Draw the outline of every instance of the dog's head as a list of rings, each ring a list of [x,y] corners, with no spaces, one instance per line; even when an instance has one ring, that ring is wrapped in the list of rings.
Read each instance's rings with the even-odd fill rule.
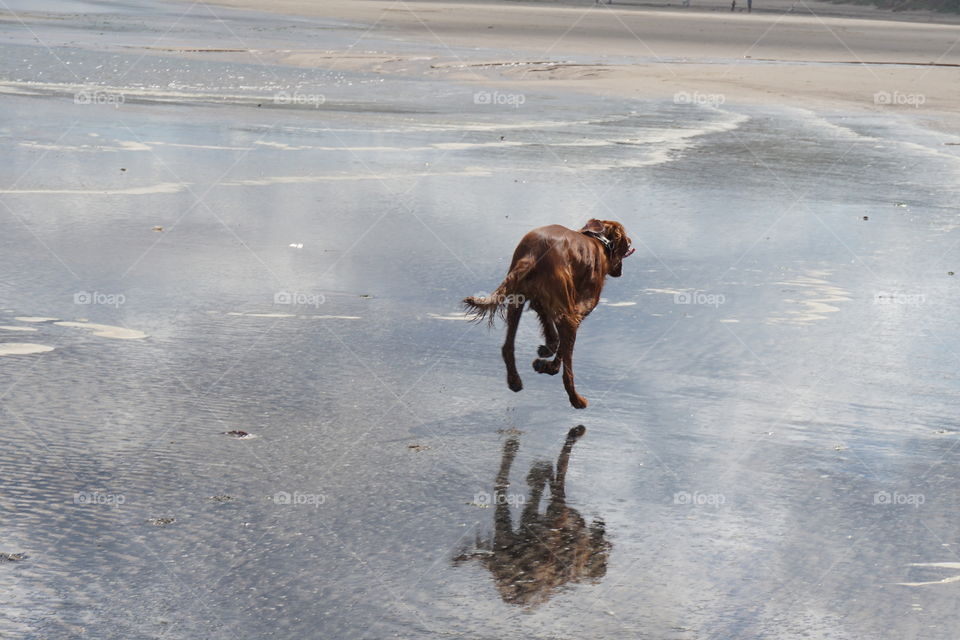
[[[592,219],[580,230],[599,233],[606,237],[610,242],[612,246],[610,253],[610,263],[608,273],[611,277],[620,277],[622,273],[622,260],[635,252],[631,247],[631,241],[622,224],[615,221]]]

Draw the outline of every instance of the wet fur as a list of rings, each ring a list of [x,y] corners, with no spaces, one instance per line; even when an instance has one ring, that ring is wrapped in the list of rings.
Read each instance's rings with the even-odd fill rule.
[[[620,222],[591,219],[579,232],[559,225],[551,225],[532,230],[523,237],[515,250],[508,273],[502,283],[487,298],[469,297],[463,301],[466,310],[478,321],[487,319],[491,327],[497,317],[505,318],[508,332],[501,352],[506,366],[508,387],[515,392],[524,388],[514,361],[514,340],[521,315],[526,304],[538,314],[545,343],[538,348],[539,357],[532,362],[535,371],[553,376],[563,370],[563,382],[572,406],[584,409],[588,401],[576,392],[572,364],[572,356],[579,324],[598,304],[606,276],[619,277],[622,272],[622,260],[629,250],[631,241]],[[603,244],[596,238],[586,235],[581,231],[593,231],[604,234],[613,244],[612,256],[608,256]]]

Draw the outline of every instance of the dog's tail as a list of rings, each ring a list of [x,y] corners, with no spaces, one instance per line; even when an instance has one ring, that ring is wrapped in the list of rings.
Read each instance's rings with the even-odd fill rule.
[[[486,318],[492,327],[496,317],[503,317],[507,306],[518,304],[522,306],[526,301],[525,297],[521,294],[519,285],[537,263],[533,258],[522,258],[515,263],[501,284],[490,294],[486,296],[471,296],[464,299],[463,304],[467,313],[472,314],[475,321],[479,321]]]

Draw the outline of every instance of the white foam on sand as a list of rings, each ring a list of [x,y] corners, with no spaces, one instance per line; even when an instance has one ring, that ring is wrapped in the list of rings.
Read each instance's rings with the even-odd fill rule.
[[[45,317],[20,316],[13,319],[20,322],[35,323],[39,323],[54,322],[60,319],[59,318]]]
[[[24,141],[19,143],[20,146],[37,149],[54,151],[93,152],[141,151],[150,151],[151,147],[143,143],[135,141],[122,141],[116,141],[117,146],[101,145],[64,145],[50,144],[33,141]]]
[[[55,347],[33,343],[21,343],[12,342],[8,343],[0,343],[0,356],[15,355],[23,355],[48,352],[53,350]]]
[[[464,177],[484,177],[492,175],[491,171],[478,168],[468,168],[460,171],[435,172],[385,173],[359,173],[320,175],[272,176],[223,182],[221,186],[266,186],[278,184],[303,184],[330,181],[353,180],[390,180],[445,176]]]
[[[620,302],[603,302],[604,306],[615,307],[624,307],[633,306],[638,303],[631,301],[622,301]]]
[[[256,313],[234,312],[227,312],[226,315],[246,317],[267,318],[287,318],[302,317],[316,319],[333,319],[356,320],[362,319],[358,316],[338,315],[322,315],[300,316],[296,314],[280,313]]]
[[[643,290],[643,293],[650,295],[656,294],[673,295],[680,295],[688,292],[672,289],[648,288]]]
[[[960,581],[960,574],[934,581],[914,582],[909,582],[895,583],[901,586],[923,586],[937,584],[946,584]],[[960,562],[936,562],[934,563],[912,563],[908,566],[927,567],[934,567],[960,570]]]
[[[633,116],[627,115],[617,115],[603,118],[575,120],[526,121],[510,123],[497,122],[493,123],[459,123],[455,122],[435,124],[412,122],[401,127],[371,128],[326,128],[322,129],[312,128],[286,127],[284,129],[328,134],[332,132],[391,133],[426,132],[443,132],[447,131],[458,132],[497,132],[508,130],[552,129],[556,128],[565,129],[581,125],[588,125],[616,123]]]
[[[608,139],[611,144],[635,146],[640,150],[648,152],[645,158],[613,159],[606,162],[583,164],[571,164],[567,169],[576,170],[601,171],[610,169],[639,168],[663,164],[670,161],[674,155],[696,146],[699,138],[707,135],[727,132],[735,130],[750,119],[745,115],[717,109],[719,117],[698,127],[673,129],[669,128],[658,128],[640,129],[631,137]]]
[[[48,195],[145,195],[177,193],[184,190],[190,184],[165,182],[151,185],[118,189],[0,189],[0,194],[23,195],[43,194]]]
[[[779,285],[794,287],[803,297],[799,299],[787,298],[784,302],[800,305],[800,309],[787,311],[786,315],[770,317],[765,321],[769,324],[782,324],[807,325],[826,318],[826,314],[838,312],[840,308],[834,303],[850,301],[849,291],[831,284],[826,278],[830,273],[826,271],[811,271],[804,275],[799,275],[792,280],[775,283]]]
[[[453,313],[444,315],[442,315],[431,313],[427,313],[428,317],[438,320],[461,321],[471,321],[473,318],[463,314],[457,314]]]
[[[95,336],[117,339],[127,340],[132,339],[141,339],[147,337],[147,334],[141,331],[122,327],[84,322],[59,321],[54,323],[55,325],[67,327],[91,330]]]
[[[204,145],[158,141],[146,141],[146,144],[158,146],[167,146],[171,147],[195,149],[210,150],[246,151],[252,150],[252,147],[223,146],[217,145]]]
[[[0,330],[10,331],[31,332],[35,332],[38,330],[32,327],[28,327],[5,325],[0,325]]]
[[[296,317],[296,314],[280,313],[253,313],[233,312],[229,312],[225,315],[249,317],[272,318],[287,318]]]

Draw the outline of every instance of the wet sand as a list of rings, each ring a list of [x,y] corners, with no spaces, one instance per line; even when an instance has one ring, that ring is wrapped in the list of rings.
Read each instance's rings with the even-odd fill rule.
[[[371,30],[361,15],[298,16],[161,2],[126,4],[66,0],[43,9],[11,4],[0,22],[0,147],[0,266],[0,415],[5,445],[1,450],[0,635],[29,638],[293,638],[950,638],[957,626],[957,352],[957,133],[938,105],[951,100],[949,83],[919,106],[862,104],[850,94],[833,101],[758,100],[733,88],[713,102],[565,81],[522,80],[497,67],[466,74],[450,65],[528,58],[529,49],[437,43],[391,27]],[[496,286],[519,237],[534,226],[556,223],[578,228],[589,216],[622,220],[638,248],[580,332],[574,361],[586,411],[570,409],[560,381],[521,366],[525,390],[507,390],[498,351],[502,333],[464,322],[458,300]],[[532,317],[523,318],[517,362],[532,360],[540,340]],[[571,47],[549,57],[586,64],[602,55]]]
[[[912,106],[892,94],[922,94],[927,110],[954,114],[960,91],[954,80],[960,59],[960,48],[956,47],[958,17],[949,15],[911,13],[907,22],[897,13],[853,5],[783,0],[757,2],[757,13],[729,12],[730,2],[711,0],[684,7],[666,3],[660,6],[601,5],[585,2],[457,2],[368,0],[346,3],[327,0],[216,0],[222,5],[358,22],[366,27],[349,51],[291,55],[289,61],[308,67],[327,67],[331,56],[345,63],[364,63],[355,53],[369,38],[384,37],[421,47],[417,54],[434,58],[433,70],[466,81],[485,81],[492,74],[516,90],[532,89],[544,82],[556,87],[643,99],[672,97],[679,92],[719,96],[732,102],[854,108],[886,112]],[[409,64],[414,54],[381,63],[384,69]],[[891,94],[890,102],[877,104],[877,94]],[[475,59],[482,51],[493,55],[479,65]]]

